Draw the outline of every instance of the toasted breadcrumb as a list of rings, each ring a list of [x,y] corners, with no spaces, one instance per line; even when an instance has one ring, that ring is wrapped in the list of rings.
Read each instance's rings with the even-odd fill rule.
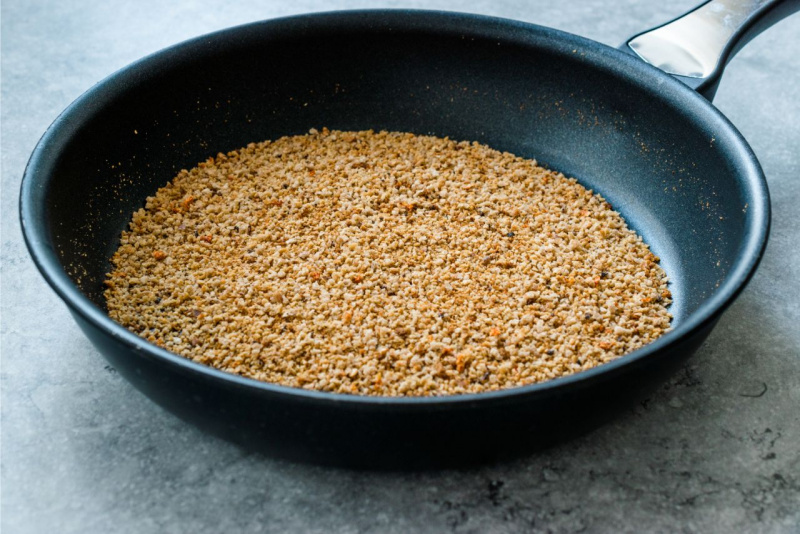
[[[137,334],[186,358],[246,377],[295,387],[350,394],[397,396],[443,395],[494,390],[539,382],[588,369],[632,351],[658,338],[669,329],[671,293],[658,259],[603,198],[570,179],[528,160],[474,143],[397,132],[345,132],[325,130],[258,143],[210,159],[180,173],[135,213],[115,255],[105,295],[111,317]]]

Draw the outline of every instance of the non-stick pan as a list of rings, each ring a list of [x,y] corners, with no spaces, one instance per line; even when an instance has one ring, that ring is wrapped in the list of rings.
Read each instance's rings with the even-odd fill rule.
[[[767,185],[755,156],[736,128],[691,86],[712,95],[724,63],[741,44],[780,17],[797,10],[800,2],[714,0],[683,18],[637,38],[619,50],[560,31],[514,21],[463,14],[401,10],[323,13],[255,23],[193,39],[145,58],[103,80],[71,104],[48,129],[31,156],[22,184],[20,210],[24,236],[34,261],[96,347],[125,378],[160,405],[204,429],[251,448],[293,459],[350,466],[413,467],[484,461],[544,446],[595,427],[669,374],[698,347],[753,274],[766,244],[770,219]],[[477,141],[527,157],[572,176],[607,198],[658,253],[672,282],[674,329],[654,343],[601,367],[544,383],[489,393],[421,398],[382,398],[314,392],[257,382],[200,365],[151,344],[112,321],[105,313],[102,283],[120,236],[135,209],[179,171],[220,152],[322,126],[345,130],[386,129]],[[636,53],[682,77],[681,81],[640,59]]]

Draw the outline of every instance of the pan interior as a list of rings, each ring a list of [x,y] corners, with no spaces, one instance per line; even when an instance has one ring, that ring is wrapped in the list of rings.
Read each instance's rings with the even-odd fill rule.
[[[122,230],[145,199],[179,172],[213,155],[257,141],[306,132],[313,127],[346,130],[383,129],[477,141],[525,157],[579,179],[585,186],[602,194],[649,243],[672,280],[674,327],[682,322],[715,292],[738,260],[748,227],[750,194],[737,152],[723,123],[686,111],[678,91],[649,69],[633,69],[606,47],[561,33],[520,24],[499,25],[485,19],[438,14],[392,13],[342,14],[255,24],[192,41],[146,59],[97,85],[66,112],[47,135],[37,171],[46,178],[43,189],[46,223],[57,257],[72,280],[92,302],[104,309],[103,280]]]

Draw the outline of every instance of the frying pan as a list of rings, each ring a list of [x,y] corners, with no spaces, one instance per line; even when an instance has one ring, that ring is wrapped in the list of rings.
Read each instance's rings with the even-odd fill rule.
[[[709,103],[725,63],[743,43],[778,19],[800,8],[799,1],[713,0],[680,19],[630,40],[618,50],[568,33],[514,21],[465,14],[396,10],[338,12],[294,17],[249,24],[194,39],[142,59],[98,83],[67,108],[48,129],[31,155],[22,183],[20,210],[24,239],[37,266],[98,350],[128,381],[160,405],[207,431],[253,449],[289,459],[355,467],[410,468],[482,462],[533,450],[593,429],[665,378],[696,350],[754,273],[767,241],[770,216],[768,189],[756,157],[736,128]],[[488,393],[418,398],[365,397],[310,391],[257,382],[200,365],[151,344],[112,321],[105,313],[102,283],[121,234],[135,209],[179,171],[220,152],[322,126],[345,130],[383,129],[474,140],[529,158],[572,176],[607,198],[652,247],[672,280],[674,329],[653,343],[598,368],[543,383]]]

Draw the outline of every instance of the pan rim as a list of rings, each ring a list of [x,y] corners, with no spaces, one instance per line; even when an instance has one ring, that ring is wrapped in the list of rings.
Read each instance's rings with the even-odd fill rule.
[[[754,153],[744,137],[725,116],[703,97],[676,79],[624,52],[598,42],[563,31],[510,19],[446,11],[395,9],[367,9],[313,13],[247,23],[196,37],[150,54],[118,70],[92,86],[69,105],[46,130],[34,149],[25,169],[20,190],[19,211],[24,241],[38,270],[71,312],[144,357],[163,361],[195,377],[267,395],[279,395],[293,400],[378,407],[426,407],[467,406],[479,402],[503,402],[548,394],[606,379],[679,342],[717,319],[742,291],[754,274],[766,247],[770,225],[770,201],[766,179]],[[351,27],[375,28],[380,21],[389,31],[404,30],[454,31],[501,38],[515,44],[525,44],[524,36],[550,39],[557,45],[590,53],[594,62],[618,78],[651,88],[657,83],[658,93],[687,113],[699,115],[716,126],[718,146],[731,146],[739,156],[736,162],[741,171],[741,186],[751,200],[738,253],[724,281],[695,311],[687,315],[677,327],[655,341],[637,350],[594,368],[543,382],[486,392],[438,396],[395,397],[345,394],[304,389],[264,382],[232,374],[190,360],[152,344],[115,322],[101,309],[86,297],[62,267],[45,229],[44,192],[51,177],[39,167],[46,167],[51,149],[77,127],[69,120],[83,110],[113,97],[120,90],[110,87],[127,78],[134,80],[144,71],[165,61],[171,56],[197,50],[241,32],[269,31],[282,25],[302,27],[310,23],[341,27],[344,21]]]

